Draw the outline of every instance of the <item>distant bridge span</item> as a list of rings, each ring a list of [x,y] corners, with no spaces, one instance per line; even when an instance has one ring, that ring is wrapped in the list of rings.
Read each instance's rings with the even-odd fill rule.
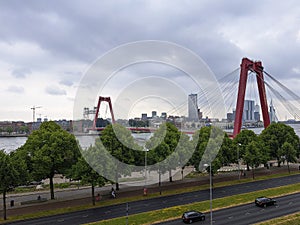
[[[157,129],[158,128],[141,127],[125,127],[129,130],[134,133],[151,133],[156,131]],[[193,135],[197,130],[181,130],[182,133]],[[91,129],[91,130],[100,132],[106,128],[104,127],[98,127],[95,129]],[[231,137],[232,137],[232,133],[231,132],[227,132],[227,134]]]

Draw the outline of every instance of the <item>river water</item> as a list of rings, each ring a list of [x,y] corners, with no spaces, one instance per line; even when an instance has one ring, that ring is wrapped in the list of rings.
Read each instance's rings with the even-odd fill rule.
[[[0,150],[4,148],[4,151],[8,153],[15,150],[25,144],[27,137],[0,137]],[[83,149],[87,148],[94,143],[97,136],[78,136],[76,137],[80,145]],[[141,134],[133,134],[134,138],[138,140],[144,140],[150,138],[149,134],[143,133]],[[300,124],[290,124],[290,126],[294,128],[296,134],[300,137]],[[264,128],[254,128],[252,129],[255,133],[259,134],[263,129]]]

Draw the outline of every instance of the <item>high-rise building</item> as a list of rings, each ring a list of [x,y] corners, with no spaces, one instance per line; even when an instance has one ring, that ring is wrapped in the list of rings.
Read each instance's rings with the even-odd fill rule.
[[[255,106],[254,115],[254,120],[256,121],[260,121],[260,109],[259,105],[256,104]]]
[[[269,108],[270,112],[269,110],[270,122],[277,122],[278,120],[276,115],[274,106],[273,105],[272,100],[271,100]]]
[[[188,97],[188,118],[191,120],[198,120],[199,118],[198,107],[197,98],[197,94],[190,94]]]
[[[158,117],[157,116],[157,111],[152,111],[152,118]]]
[[[147,120],[148,118],[147,117],[147,113],[142,113],[141,119],[143,120]]]
[[[230,122],[234,121],[233,113],[227,113],[227,121]]]
[[[251,122],[255,121],[254,116],[255,107],[254,106],[254,101],[252,100],[245,100],[244,103],[243,117],[243,121],[247,122]]]

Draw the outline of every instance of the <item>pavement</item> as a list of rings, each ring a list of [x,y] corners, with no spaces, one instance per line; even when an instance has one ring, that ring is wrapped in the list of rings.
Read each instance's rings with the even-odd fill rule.
[[[7,200],[8,207],[7,208],[7,217],[21,215],[56,209],[86,205],[91,205],[91,187],[82,187],[82,188],[55,190],[55,200],[48,200],[44,202],[35,201],[35,203],[25,205],[20,203],[26,201],[37,200],[37,196],[41,196],[43,199],[49,197],[49,191],[38,191],[29,193],[15,194],[8,195]],[[173,177],[173,182],[166,181],[162,182],[160,189],[158,184],[147,185],[147,189],[148,193],[157,193],[161,191],[163,196],[165,190],[171,190],[181,189],[187,187],[197,186],[205,184],[209,184],[209,177],[208,175],[195,178],[186,178],[182,179],[182,175],[180,171],[179,175],[177,172]],[[143,190],[144,186],[133,186],[132,182],[125,182],[120,185],[120,189],[117,193],[117,198],[122,198],[132,196],[143,196]],[[280,167],[260,168],[255,170],[255,177],[280,173],[288,172],[286,165]],[[233,171],[229,172],[222,172],[214,175],[213,180],[214,183],[239,179],[239,175],[237,171]],[[109,198],[109,192],[112,186],[109,185],[101,188],[96,188],[95,195],[99,193],[102,197],[102,199],[109,199],[110,202],[115,200]],[[246,171],[246,176],[240,176],[240,179],[252,178],[252,171]],[[291,171],[299,171],[299,167],[298,164],[290,165]],[[15,201],[14,207],[9,204],[11,200]],[[101,207],[101,200],[97,203],[97,207]],[[185,171],[183,175],[185,176],[188,171]],[[2,208],[0,212],[2,215]],[[19,197],[22,200],[18,200]]]

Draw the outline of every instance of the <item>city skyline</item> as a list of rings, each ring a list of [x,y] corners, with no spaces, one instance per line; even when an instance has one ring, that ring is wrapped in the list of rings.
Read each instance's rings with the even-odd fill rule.
[[[50,121],[63,118],[73,119],[73,108],[79,83],[95,60],[120,45],[141,40],[161,40],[178,44],[192,51],[206,63],[218,79],[229,73],[239,66],[242,58],[246,57],[262,61],[264,68],[295,93],[299,95],[300,76],[300,66],[299,62],[300,42],[299,14],[300,6],[297,1],[290,0],[274,4],[272,1],[237,2],[207,1],[193,2],[171,1],[158,2],[154,1],[141,2],[131,1],[118,2],[102,1],[93,1],[85,2],[77,0],[72,2],[61,2],[58,7],[57,2],[39,1],[31,1],[21,2],[12,0],[0,2],[0,13],[1,21],[5,21],[0,32],[0,72],[2,81],[0,85],[1,101],[0,121],[7,121],[22,120],[28,122],[33,121],[33,113],[31,108],[41,106],[36,112],[36,117],[47,117]],[[170,66],[147,65],[131,65],[116,72],[117,77],[105,90],[105,95],[111,97],[113,102],[117,99],[123,88],[140,79],[145,75],[150,76],[162,75],[164,78],[183,85],[185,90],[179,90],[186,94],[196,91],[195,87],[182,72]],[[149,112],[153,106],[153,101],[148,104],[137,104],[131,110],[132,114],[139,112],[146,107]],[[143,84],[135,87],[136,93],[143,92]],[[172,105],[167,110],[158,105],[157,111],[165,111],[172,110]],[[167,89],[160,83],[150,84],[163,89]],[[253,28],[258,35],[253,36]],[[160,95],[165,92],[161,89]]]

